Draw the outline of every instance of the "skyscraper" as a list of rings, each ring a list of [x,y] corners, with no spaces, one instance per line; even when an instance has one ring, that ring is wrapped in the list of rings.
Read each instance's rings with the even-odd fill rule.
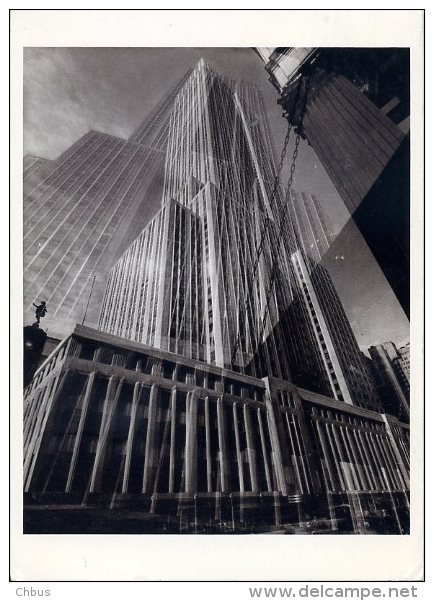
[[[288,198],[288,206],[295,231],[298,241],[305,255],[319,263],[324,255],[326,254],[333,242],[333,237],[328,228],[320,202],[316,196],[303,193],[305,192],[298,193],[290,191]]]
[[[409,256],[410,252],[409,189],[409,127],[410,123],[409,64],[409,50],[405,48],[309,48],[281,47],[257,49],[273,84],[280,94],[279,104],[283,107],[287,119],[311,145],[361,232],[409,318]]]
[[[403,384],[405,388],[409,388],[410,382],[410,342],[409,342],[397,349],[398,356],[397,360],[402,376]]]
[[[334,288],[325,270],[303,255],[298,238],[306,245],[305,229],[310,218],[315,228],[316,254],[326,251],[328,233],[320,211],[316,210],[316,222],[305,195],[290,195],[291,209],[289,213],[276,180],[272,151],[260,95],[252,85],[224,80],[201,60],[177,95],[170,118],[162,208],[111,270],[102,307],[99,328],[110,333],[258,377],[270,376],[281,377],[349,403],[374,408],[378,407],[366,368],[360,360],[357,344]],[[301,226],[302,213],[294,205],[298,198],[303,198],[306,216]],[[291,215],[298,221],[294,232]],[[315,208],[317,199],[309,199]]]
[[[393,342],[385,342],[382,344],[374,345],[368,348],[372,363],[372,370],[377,387],[384,407],[387,412],[398,417],[404,421],[408,421],[410,414],[410,384],[409,361],[409,343],[398,349]]]
[[[252,85],[223,80],[201,60],[178,94],[171,114],[161,211],[116,266],[110,276],[100,322],[102,328],[114,333],[128,333],[131,337],[168,350],[183,352],[188,356],[204,358],[221,366],[235,365],[242,371],[249,370],[256,373],[252,362],[264,339],[268,341],[259,360],[264,372],[273,365],[276,375],[290,375],[285,355],[277,351],[276,340],[281,334],[272,330],[281,317],[279,307],[286,307],[292,298],[288,284],[275,289],[271,276],[276,253],[284,254],[284,247],[296,244],[290,234],[279,240],[278,215],[280,192],[275,182],[271,143],[264,125],[262,99]],[[135,306],[135,289],[129,287],[128,276],[134,281],[141,277],[143,304],[128,313],[121,306]],[[140,246],[144,250],[133,260],[132,256]],[[285,341],[280,337],[278,347],[285,347]],[[285,278],[289,283],[291,276],[288,270]],[[289,263],[282,268],[291,269]],[[279,294],[282,302],[276,302]]]
[[[96,132],[89,132],[70,149],[55,161],[50,173],[27,193],[24,206],[24,309],[28,312],[36,299],[46,300],[48,308],[47,322],[52,330],[61,321],[80,322],[84,311],[84,305],[95,269],[113,248],[121,238],[112,236],[121,227],[127,235],[133,219],[150,187],[159,165],[164,161],[162,152]]]
[[[409,54],[406,49],[359,49],[355,50],[331,48],[275,48],[259,54],[264,61],[271,81],[282,96],[280,101],[289,119],[299,126],[303,134],[313,146],[351,214],[356,210],[400,146],[409,130],[409,89],[408,64]],[[306,104],[304,119],[300,120],[304,100]]]
[[[302,297],[315,333],[316,344],[321,354],[323,364],[327,375],[326,382],[328,389],[327,394],[346,403],[381,411],[382,407],[372,381],[370,373],[360,355],[360,350],[339,298],[330,277],[325,268],[306,257],[300,250],[291,256],[298,279]],[[305,385],[309,387],[308,380]]]
[[[102,280],[118,255],[137,235],[147,220],[146,207],[151,206],[154,195],[160,193],[163,173],[169,121],[169,108],[184,78],[172,88],[165,98],[134,132],[128,141],[117,137],[94,131],[88,132],[53,162],[30,156],[24,160],[24,305],[25,319],[29,320],[33,301],[40,299],[47,301],[48,313],[44,323],[55,333],[64,335],[83,317],[91,286],[92,276],[97,272]]]

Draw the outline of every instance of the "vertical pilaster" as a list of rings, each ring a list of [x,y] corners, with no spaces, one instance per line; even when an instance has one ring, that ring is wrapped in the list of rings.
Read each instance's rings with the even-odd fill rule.
[[[267,415],[268,425],[272,447],[272,454],[275,471],[277,478],[278,490],[285,495],[289,494],[289,489],[287,479],[290,463],[288,450],[281,443],[284,439],[280,413],[276,401],[271,395],[270,388],[265,395],[267,410]]]
[[[86,420],[88,408],[96,372],[92,372],[89,376],[83,401],[82,406],[79,423],[75,437],[73,451],[70,464],[65,492],[71,492],[72,485],[75,473],[76,466],[83,433],[84,425]]]
[[[392,428],[391,425],[395,420],[394,418],[388,415],[384,414],[382,416],[386,426],[386,431],[388,435],[391,448],[392,448],[393,452],[394,459],[398,465],[406,486],[409,488],[410,482],[409,473],[404,461],[403,456],[399,447]],[[397,427],[399,427],[397,423]]]
[[[176,388],[173,388],[171,396],[171,425],[170,446],[169,469],[169,485],[168,489],[169,493],[173,493],[174,491],[175,460],[176,438],[176,392],[177,394]]]
[[[357,443],[356,434],[354,429],[345,425],[345,433],[354,461],[361,487],[365,490],[369,490],[369,485],[367,481],[363,467],[363,460],[360,455]]]
[[[334,463],[331,458],[328,448],[327,441],[325,438],[323,431],[323,423],[319,420],[315,420],[316,427],[319,437],[322,449],[323,449],[324,457],[330,480],[333,492],[339,490],[339,484],[336,479]]]
[[[260,435],[261,445],[265,472],[267,485],[267,490],[270,491],[272,490],[272,482],[268,460],[267,448],[266,447],[265,436],[262,418],[262,412],[259,407],[257,410],[257,416]]]
[[[205,424],[206,446],[206,459],[207,481],[207,491],[212,493],[212,475],[211,452],[211,435],[210,426],[209,403],[209,397],[205,397]]]
[[[292,416],[294,425],[294,429],[300,451],[300,460],[305,478],[307,491],[309,495],[312,491],[315,493],[321,493],[321,488],[317,468],[313,456],[313,452],[310,432],[306,424],[306,420],[303,406],[303,402],[297,389],[295,387],[290,393],[293,400],[295,411]],[[300,434],[299,438],[297,431],[297,424],[298,424]],[[296,425],[295,420],[298,420]]]
[[[373,439],[371,431],[367,431],[366,434],[366,438],[368,446],[376,468],[376,472],[382,489],[385,490],[387,489],[387,483],[383,473],[382,467],[379,459],[377,451],[375,447],[375,443]]]
[[[33,474],[38,457],[40,445],[45,432],[48,420],[51,413],[51,409],[56,402],[59,394],[65,384],[70,373],[68,369],[63,372],[60,384],[58,384],[61,373],[56,376],[52,385],[48,385],[44,393],[43,400],[40,407],[36,422],[26,454],[23,469],[23,473],[25,485],[25,492],[29,490]]]
[[[187,393],[186,410],[186,435],[185,458],[185,492],[192,493],[197,491],[197,399],[195,391]]]
[[[244,492],[245,490],[243,470],[242,457],[240,444],[240,440],[238,424],[237,406],[235,402],[232,407],[233,418],[235,437],[236,446],[237,462],[238,468],[239,488],[240,492]]]
[[[373,490],[382,490],[383,486],[380,480],[377,467],[375,462],[372,456],[372,453],[368,441],[366,431],[360,431],[359,433],[362,446],[364,450],[365,454],[367,458],[367,464],[369,468],[370,475],[373,483]]]
[[[143,480],[142,493],[151,493],[153,489],[152,486],[152,476],[156,466],[157,450],[155,447],[156,421],[158,405],[158,387],[154,384],[151,388],[149,402],[147,432],[145,450],[145,456]]]
[[[113,390],[115,387],[115,380],[112,375],[108,383],[106,396],[104,404],[103,412],[95,457],[90,483],[89,492],[98,492],[104,463],[104,459],[113,416],[115,412],[123,383],[123,379],[120,379],[113,397]]]
[[[336,446],[331,424],[325,422],[325,428],[327,433],[327,437],[330,444],[330,449],[331,447],[334,463],[339,480],[340,488],[341,490],[345,490],[346,486],[342,473],[341,461],[336,451]]]
[[[366,451],[363,447],[359,429],[358,430],[357,425],[353,431],[354,439],[355,440],[359,455],[361,458],[361,465],[364,472],[365,478],[367,485],[368,490],[375,490],[374,480],[372,479],[371,470],[368,457]]]
[[[248,405],[244,404],[243,408],[244,420],[246,435],[248,457],[251,483],[251,490],[255,492],[259,491],[257,473],[256,454],[255,443],[253,433],[250,409]]]
[[[227,492],[229,488],[229,466],[227,440],[227,432],[225,414],[225,408],[223,400],[220,397],[217,402],[217,418],[218,428],[219,450],[220,475],[221,483],[221,492]]]
[[[359,475],[355,458],[353,456],[351,448],[347,440],[346,435],[346,430],[345,426],[337,426],[338,435],[342,441],[348,458],[348,464],[349,468],[353,468],[351,471],[351,476],[355,486],[356,491],[361,488],[359,480]]]
[[[136,382],[134,386],[130,418],[129,428],[126,446],[126,450],[124,470],[122,486],[122,493],[128,493],[128,485],[131,461],[135,427],[136,418],[141,386],[139,382]]]

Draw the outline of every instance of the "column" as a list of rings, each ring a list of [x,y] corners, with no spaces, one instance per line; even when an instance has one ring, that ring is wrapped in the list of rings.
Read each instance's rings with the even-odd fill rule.
[[[344,457],[344,455],[340,439],[339,427],[333,424],[331,427],[332,432],[337,449],[344,478],[344,489],[350,491],[354,490],[353,474],[351,474],[351,479],[349,478],[348,469]]]
[[[371,463],[371,458],[368,450],[363,431],[359,429],[357,432],[357,436],[359,443],[361,451],[363,451],[366,469],[366,474],[370,481],[370,486],[371,490],[375,490],[379,487]]]
[[[72,484],[74,478],[77,461],[82,438],[83,431],[88,409],[90,396],[91,396],[92,389],[95,378],[95,372],[92,372],[89,376],[84,397],[78,426],[74,442],[74,446],[69,470],[65,492],[71,492]]]
[[[376,434],[375,438],[377,441],[380,456],[384,464],[386,472],[388,479],[394,488],[400,488],[400,483],[397,478],[393,464],[390,460],[385,442],[386,438],[380,435]]]
[[[339,484],[340,483],[336,482],[335,471],[333,468],[333,462],[331,459],[328,448],[326,439],[322,430],[322,423],[317,418],[315,421],[316,427],[320,440],[321,446],[323,450],[325,461],[329,475],[330,480],[332,487],[332,491],[336,491],[339,490]]]
[[[384,477],[375,447],[375,444],[373,440],[371,431],[367,431],[366,436],[367,444],[374,462],[375,467],[377,471],[377,477],[380,483],[381,489],[387,489],[387,483]]]
[[[270,491],[272,490],[272,483],[270,471],[268,463],[268,459],[265,438],[263,426],[261,409],[258,406],[257,413],[258,423],[260,435],[262,452],[264,464],[267,486],[267,490]]]
[[[337,455],[335,447],[335,442],[334,435],[332,429],[332,425],[326,422],[325,423],[325,427],[327,432],[327,436],[329,441],[333,456],[334,459],[334,463],[336,467],[336,471],[338,475],[340,486],[340,490],[345,490],[346,486],[345,482],[342,475],[342,471],[340,459]]]
[[[39,448],[46,429],[48,419],[50,415],[52,407],[56,401],[59,393],[63,388],[71,371],[67,369],[62,375],[62,379],[59,385],[60,372],[57,376],[56,375],[51,387],[47,385],[40,407],[35,426],[28,447],[23,468],[23,474],[25,485],[25,492],[29,491],[32,478],[39,452]]]
[[[304,478],[304,480],[306,487],[306,491],[303,487],[301,492],[307,493],[309,494],[311,492],[310,487],[310,479],[309,479],[306,467],[307,455],[303,444],[304,440],[299,437],[297,426],[297,423],[299,423],[299,419],[300,413],[295,414],[291,412],[291,421],[293,425],[294,432],[296,440],[298,453],[295,453],[295,459],[301,466]]]
[[[206,445],[206,459],[207,481],[207,491],[212,493],[212,474],[211,451],[211,437],[210,426],[209,403],[209,397],[205,397],[205,423]]]
[[[250,409],[248,405],[244,404],[243,408],[245,429],[246,433],[247,448],[249,464],[250,475],[251,483],[251,490],[257,493],[259,489],[258,484],[257,470],[256,457],[256,452],[251,419]]]
[[[352,449],[347,439],[346,434],[347,434],[345,425],[340,425],[342,426],[338,426],[338,430],[340,433],[348,458],[348,464],[349,468],[352,467],[354,471],[351,472],[352,479],[354,483],[357,490],[362,488],[359,481],[359,473],[357,467],[356,460],[352,452]]]
[[[227,441],[227,433],[225,417],[225,409],[223,400],[220,397],[217,402],[217,418],[218,428],[219,450],[220,475],[221,481],[221,492],[227,492],[229,487],[229,467]]]
[[[265,395],[266,400],[268,425],[273,453],[272,456],[277,479],[278,489],[282,494],[287,495],[288,493],[288,488],[285,475],[285,469],[290,463],[289,454],[287,448],[282,446],[281,441],[284,441],[284,435],[279,435],[283,428],[281,420],[280,410],[275,400],[271,397],[271,393]],[[286,462],[284,462],[283,453],[286,455]]]
[[[113,416],[116,409],[117,403],[123,383],[123,379],[120,380],[113,398],[111,398],[113,390],[115,387],[115,380],[113,376],[109,379],[104,406],[97,446],[90,484],[89,493],[97,492],[101,478],[106,448]]]
[[[237,462],[238,467],[239,487],[240,493],[245,491],[243,470],[241,449],[240,445],[240,441],[238,425],[237,406],[235,402],[232,407],[233,409],[233,417],[235,437],[236,446]]]
[[[122,493],[128,493],[128,485],[133,445],[135,425],[136,418],[141,386],[140,382],[136,382],[134,386],[133,396],[131,409],[129,429],[127,441],[126,446],[126,452],[122,488]]]
[[[142,493],[151,493],[153,489],[151,482],[154,469],[156,465],[156,452],[155,445],[156,423],[158,404],[158,387],[154,384],[151,388],[149,401],[148,418],[147,432],[145,450],[145,457]]]
[[[171,428],[170,447],[169,470],[169,485],[168,489],[169,493],[174,493],[174,484],[175,464],[176,434],[176,388],[173,388],[171,396]]]
[[[409,488],[410,482],[409,476],[409,472],[405,464],[404,459],[407,461],[406,455],[403,456],[403,452],[399,449],[395,435],[391,425],[392,422],[395,421],[396,427],[399,427],[396,419],[384,414],[382,416],[386,426],[386,430],[391,448],[393,451],[393,455],[396,462],[399,467],[401,473],[405,483],[406,487]]]
[[[297,441],[294,442],[294,438],[292,430],[295,426],[294,421],[289,419],[289,414],[285,411],[285,419],[289,438],[291,447],[290,449],[292,452],[291,457],[292,455],[293,466],[298,487],[297,492],[300,493],[305,493],[304,489],[302,476],[299,463],[301,462],[301,458],[299,461],[299,454],[297,453],[298,447],[296,444]]]
[[[197,492],[197,398],[194,390],[187,394],[186,409],[186,435],[185,458],[185,492],[192,493]]]
[[[347,436],[352,447],[353,454],[357,461],[358,460],[359,471],[359,475],[362,485],[365,490],[370,490],[371,486],[369,478],[369,475],[365,460],[362,451],[361,452],[358,436],[357,426],[354,426],[347,428]]]

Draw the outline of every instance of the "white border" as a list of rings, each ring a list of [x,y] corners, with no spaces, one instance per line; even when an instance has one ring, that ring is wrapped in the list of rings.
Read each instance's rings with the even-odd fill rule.
[[[197,11],[45,11],[13,11],[11,18],[11,177],[12,318],[11,359],[13,367],[11,385],[12,475],[12,579],[17,580],[370,580],[416,580],[422,578],[422,399],[422,347],[423,325],[421,294],[423,289],[422,237],[423,201],[422,183],[423,167],[422,141],[423,137],[423,28],[421,11],[289,11],[285,10]],[[412,373],[412,416],[411,439],[412,446],[411,503],[412,532],[410,536],[201,536],[128,536],[22,535],[21,455],[22,399],[21,387],[22,359],[21,199],[22,194],[22,47],[29,46],[287,46],[290,41],[293,46],[410,46],[411,52],[412,94],[411,98],[412,242],[412,310],[411,333]]]

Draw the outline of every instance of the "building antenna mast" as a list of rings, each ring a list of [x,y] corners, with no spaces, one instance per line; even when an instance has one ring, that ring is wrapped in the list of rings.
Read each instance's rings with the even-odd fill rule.
[[[94,285],[96,277],[94,274],[93,279],[88,300],[83,318],[82,325],[84,325],[90,301]]]

